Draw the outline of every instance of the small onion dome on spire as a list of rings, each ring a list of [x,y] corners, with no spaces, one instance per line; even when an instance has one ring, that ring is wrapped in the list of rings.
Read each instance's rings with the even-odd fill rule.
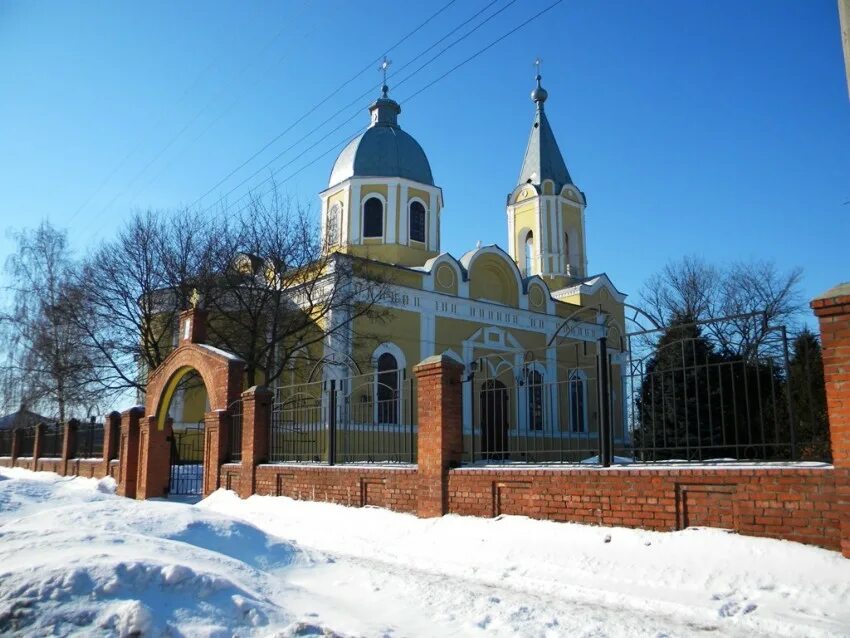
[[[538,108],[542,109],[544,103],[548,97],[548,92],[543,88],[541,84],[542,76],[538,73],[536,76],[537,86],[531,93],[531,98],[538,106]]]

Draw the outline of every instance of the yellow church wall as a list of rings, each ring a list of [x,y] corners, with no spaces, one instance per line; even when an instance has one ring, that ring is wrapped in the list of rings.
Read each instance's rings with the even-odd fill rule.
[[[446,264],[440,264],[432,275],[434,278],[434,289],[440,292],[454,295],[458,295],[458,287],[459,283],[457,274],[453,268]]]
[[[356,336],[352,349],[352,356],[364,373],[374,370],[372,355],[375,350],[381,343],[388,342],[395,344],[403,352],[408,369],[420,362],[420,315],[414,312],[396,309],[387,310],[386,315],[376,319],[364,316],[356,318],[353,322],[353,331]]]
[[[492,254],[483,254],[475,259],[472,264],[469,275],[470,287],[470,298],[488,300],[512,307],[518,307],[519,291],[515,275],[510,266],[502,257]]]

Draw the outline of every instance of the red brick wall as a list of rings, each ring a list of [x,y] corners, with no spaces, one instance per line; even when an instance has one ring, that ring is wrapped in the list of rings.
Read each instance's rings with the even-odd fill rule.
[[[350,506],[363,506],[370,505],[388,508],[395,511],[415,513],[417,506],[418,473],[415,468],[406,468],[326,466],[259,465],[256,469],[256,493],[262,495],[285,496],[300,500],[311,500],[335,503]],[[235,465],[223,465],[221,473],[221,487],[225,486],[228,468],[239,468]]]
[[[850,559],[850,282],[837,286],[812,301],[811,306],[819,321],[821,338],[828,413],[829,417],[831,449],[836,475],[836,496],[842,532],[842,553]]]
[[[634,527],[656,530],[677,530],[689,525],[730,528],[744,534],[788,539],[836,549],[840,546],[839,516],[833,468],[771,468],[749,469],[715,468],[669,469],[568,469],[538,470],[456,469],[449,472],[449,511],[456,514],[482,516],[517,514],[549,520]]]

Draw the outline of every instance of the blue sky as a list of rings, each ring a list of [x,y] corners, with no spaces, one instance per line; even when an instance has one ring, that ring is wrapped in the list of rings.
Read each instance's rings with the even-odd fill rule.
[[[547,112],[574,180],[588,195],[587,225],[590,271],[606,271],[620,289],[636,297],[644,280],[671,259],[694,253],[720,265],[737,259],[772,258],[783,268],[804,267],[804,293],[808,298],[850,277],[850,112],[835,1],[566,1],[409,101],[405,98],[554,0],[497,0],[481,17],[508,6],[484,26],[396,89],[393,85],[428,58],[420,53],[491,0],[459,0],[391,52],[391,95],[402,102],[401,125],[423,145],[445,197],[443,248],[459,256],[479,241],[506,245],[505,196],[515,186],[532,117],[533,59],[542,56]],[[69,229],[72,246],[79,254],[111,234],[134,208],[173,208],[192,203],[300,116],[310,115],[202,202],[207,206],[342,107],[379,84],[378,70],[369,70],[322,104],[324,98],[447,2],[358,3],[341,0],[274,2],[6,2],[0,3],[0,228],[30,226],[44,218]],[[335,156],[333,152],[307,165],[368,121],[365,98],[264,169],[254,182],[287,163],[277,176],[289,193],[315,208]],[[353,114],[356,118],[320,143],[315,141]],[[8,254],[12,243],[2,236],[0,258]]]

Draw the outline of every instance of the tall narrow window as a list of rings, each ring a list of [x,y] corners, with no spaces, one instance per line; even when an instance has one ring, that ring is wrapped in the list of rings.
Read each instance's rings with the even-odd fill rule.
[[[377,197],[371,197],[364,203],[363,222],[363,237],[383,237],[383,204]]]
[[[410,239],[419,242],[425,242],[426,233],[425,226],[425,221],[426,215],[424,205],[418,201],[414,201],[410,203],[409,212],[409,217]]]
[[[532,272],[534,261],[534,251],[533,234],[530,230],[526,236],[525,243],[525,273],[528,277]]]
[[[543,376],[539,371],[532,370],[528,375],[527,379],[528,427],[529,430],[539,431],[543,430]]]
[[[399,376],[398,364],[396,358],[391,354],[385,353],[380,355],[377,362],[377,418],[379,424],[398,424]]]
[[[566,262],[569,263],[570,253],[570,241],[568,233],[564,233],[564,254],[566,258]]]
[[[578,370],[574,370],[569,377],[570,428],[572,432],[581,433],[587,432],[586,413],[586,386],[584,373]]]
[[[331,208],[328,213],[326,225],[326,238],[328,246],[335,246],[339,241],[339,234],[340,216],[341,208],[339,204],[334,204]]]

